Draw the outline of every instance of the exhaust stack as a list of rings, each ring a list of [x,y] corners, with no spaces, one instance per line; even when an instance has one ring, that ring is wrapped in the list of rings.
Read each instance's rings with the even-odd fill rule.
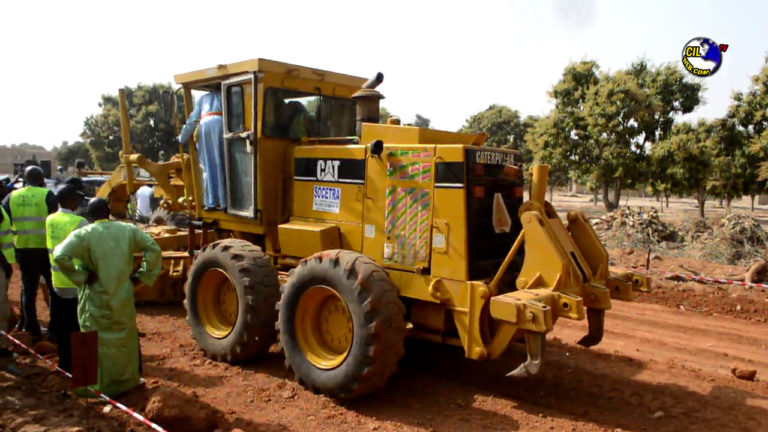
[[[383,73],[378,72],[375,76],[364,83],[360,90],[359,90],[350,97],[356,101],[356,135],[361,137],[362,127],[362,123],[379,123],[380,100],[385,98],[382,94],[375,89],[382,83],[384,78]]]

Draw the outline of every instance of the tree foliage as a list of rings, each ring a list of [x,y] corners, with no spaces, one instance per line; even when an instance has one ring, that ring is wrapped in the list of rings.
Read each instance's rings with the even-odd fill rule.
[[[519,112],[506,106],[493,104],[485,110],[475,114],[468,118],[460,131],[466,133],[484,133],[489,136],[486,142],[486,146],[501,148],[509,148],[521,151],[524,147],[525,137],[525,130]]]
[[[178,149],[175,139],[175,125],[171,124],[169,108],[163,104],[162,93],[171,90],[170,84],[140,84],[134,88],[126,87],[126,96],[131,126],[131,143],[134,151],[140,153],[153,160],[157,160],[159,152],[162,150],[167,154],[175,153]],[[111,171],[119,162],[119,153],[121,149],[120,119],[117,95],[103,95],[100,104],[101,112],[86,118],[81,136],[88,146],[93,161],[97,168]],[[177,109],[182,112],[180,95],[177,100]]]
[[[62,166],[66,169],[75,165],[75,161],[79,159],[85,160],[87,165],[92,160],[88,146],[83,141],[77,141],[71,144],[65,142],[60,146],[54,149],[58,164]]]
[[[730,213],[730,206],[733,199],[742,196],[746,181],[747,165],[746,141],[743,131],[738,127],[735,119],[727,118],[716,119],[705,132],[709,137],[710,144],[714,155],[712,177],[710,181],[710,190],[717,196],[725,200],[726,208],[726,213]]]
[[[744,154],[746,169],[744,174],[743,193],[749,195],[752,199],[752,206],[754,211],[754,197],[765,190],[768,183],[768,56],[765,61],[759,73],[753,76],[750,87],[744,93],[738,92],[733,95],[733,101],[729,109],[728,117],[733,119],[741,132],[745,145]]]
[[[591,186],[601,188],[605,208],[610,211],[618,206],[622,188],[634,186],[647,179],[649,146],[666,137],[670,132],[676,116],[690,112],[700,103],[701,85],[690,81],[671,65],[653,68],[640,59],[627,69],[613,73],[601,72],[596,61],[582,61],[568,65],[550,93],[556,105],[531,136],[531,144],[535,155],[558,170],[567,170],[571,176]]]
[[[712,141],[708,139],[708,134],[711,130],[711,126],[704,120],[700,120],[696,126],[686,122],[673,125],[670,131],[665,139],[653,145],[651,149],[651,168],[650,185],[652,190],[667,199],[667,207],[670,194],[675,193],[683,194],[690,193],[696,196],[698,204],[700,217],[704,218],[704,211],[706,200],[708,183],[713,171],[715,155]]]

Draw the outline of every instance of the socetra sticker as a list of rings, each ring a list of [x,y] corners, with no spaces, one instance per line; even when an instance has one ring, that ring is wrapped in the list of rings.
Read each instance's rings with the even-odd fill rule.
[[[318,211],[334,213],[339,213],[341,193],[338,187],[317,186],[313,186],[313,210]]]

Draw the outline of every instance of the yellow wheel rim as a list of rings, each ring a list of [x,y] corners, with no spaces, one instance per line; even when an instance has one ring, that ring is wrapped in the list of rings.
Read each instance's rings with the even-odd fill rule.
[[[200,321],[208,334],[216,338],[224,338],[232,331],[237,320],[238,312],[238,301],[236,288],[232,280],[225,271],[217,268],[211,268],[204,273],[199,282],[197,292],[197,305]]]
[[[346,359],[352,344],[354,332],[350,313],[346,304],[337,292],[326,286],[313,286],[302,294],[298,302],[295,318],[295,331],[298,344],[307,359],[315,366],[321,369],[331,369],[337,367]]]

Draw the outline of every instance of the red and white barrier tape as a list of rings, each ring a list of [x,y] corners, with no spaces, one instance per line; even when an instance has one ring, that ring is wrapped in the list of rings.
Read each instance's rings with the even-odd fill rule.
[[[98,390],[87,387],[87,389],[100,398],[121,410],[147,426],[158,432],[167,432],[165,429],[147,419],[143,416],[122,404],[112,399]],[[9,334],[0,329],[0,333],[13,343],[21,347],[41,360],[62,374],[71,379],[72,375],[60,368],[55,364],[42,356]]]
[[[656,272],[637,269],[626,269],[627,271],[640,273],[649,276],[656,275],[660,275],[666,278],[679,278],[712,283],[734,285],[752,288],[764,288],[768,289],[768,284],[752,283],[708,276],[702,276],[685,273],[663,272]]]

